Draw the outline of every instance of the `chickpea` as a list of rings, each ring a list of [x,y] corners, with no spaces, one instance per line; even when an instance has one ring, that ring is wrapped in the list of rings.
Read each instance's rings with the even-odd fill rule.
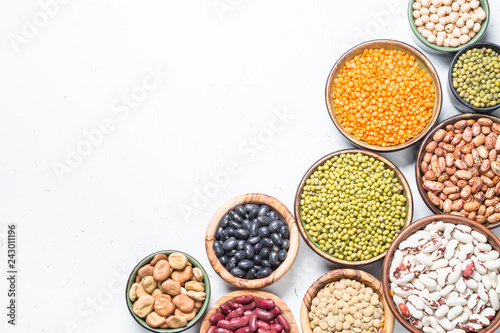
[[[437,12],[437,8],[435,6],[431,5],[429,8],[429,12],[433,14],[435,14]]]
[[[421,2],[423,7],[424,7],[428,8],[431,4],[431,0],[422,0]]]
[[[437,14],[434,14],[430,15],[430,21],[433,23],[438,23],[439,21],[439,16]]]
[[[465,24],[464,20],[461,18],[459,18],[456,23],[456,26],[460,28],[462,28]]]
[[[429,42],[435,44],[437,39],[436,35],[432,34],[428,36],[427,39]]]

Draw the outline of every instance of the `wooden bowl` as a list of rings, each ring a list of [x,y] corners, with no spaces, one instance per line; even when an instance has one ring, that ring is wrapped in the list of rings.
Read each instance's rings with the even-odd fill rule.
[[[280,307],[282,311],[281,315],[282,314],[289,323],[291,328],[289,333],[299,333],[298,328],[291,311],[284,301],[277,296],[273,294],[267,292],[254,290],[238,290],[229,293],[222,297],[217,301],[213,305],[208,311],[203,320],[200,329],[200,333],[205,333],[211,325],[209,321],[209,317],[216,312],[220,312],[218,309],[220,305],[228,301],[232,300],[236,297],[246,295],[253,295],[257,298],[273,299],[276,305]]]
[[[328,160],[336,156],[347,153],[355,154],[360,153],[367,155],[385,163],[388,168],[394,171],[397,177],[400,181],[404,189],[403,192],[407,199],[406,206],[407,214],[403,230],[411,223],[413,215],[413,200],[410,187],[406,179],[400,170],[390,161],[384,157],[376,153],[361,149],[345,149],[326,155],[312,165],[301,180],[296,193],[294,208],[295,216],[300,233],[306,243],[311,249],[324,258],[334,263],[344,266],[348,266],[352,267],[370,264],[384,257],[387,251],[367,260],[359,261],[349,261],[336,258],[320,249],[318,245],[311,238],[304,228],[304,224],[301,218],[300,209],[300,201],[303,188],[307,180],[317,169],[321,165]]]
[[[174,250],[163,250],[151,254],[147,256],[138,263],[130,274],[125,291],[125,296],[128,309],[135,321],[146,330],[157,333],[172,333],[181,332],[187,330],[196,324],[200,320],[207,309],[210,301],[211,287],[208,275],[202,265],[195,259],[189,255],[180,251]],[[138,317],[133,311],[133,304],[128,296],[132,285],[135,281],[139,269],[147,264],[149,264],[154,257],[158,254],[162,254],[169,255],[175,252],[182,253],[187,257],[192,266],[200,268],[203,274],[203,282],[205,286],[206,299],[204,301],[202,306],[194,318],[188,322],[186,326],[179,328],[162,329],[150,327],[143,318]]]
[[[250,289],[259,289],[270,285],[278,280],[289,270],[296,258],[299,246],[299,237],[296,223],[292,214],[284,204],[272,197],[264,194],[251,193],[238,196],[230,200],[220,207],[212,218],[207,229],[205,242],[208,259],[216,272],[227,282],[239,288]],[[266,204],[272,208],[288,226],[290,233],[290,246],[288,250],[288,254],[284,262],[267,277],[260,279],[252,279],[252,280],[235,277],[220,263],[213,249],[213,243],[215,240],[215,234],[221,219],[228,211],[239,205],[243,205],[249,203],[257,204],[261,205]]]
[[[313,299],[322,288],[329,283],[346,278],[358,281],[373,289],[380,297],[380,299],[384,307],[384,325],[382,333],[389,333],[393,332],[395,320],[392,312],[383,296],[383,287],[379,280],[368,273],[361,270],[351,269],[338,269],[329,272],[323,275],[319,278],[310,286],[305,295],[301,307],[301,312],[300,316],[301,326],[303,333],[312,333],[312,329],[310,328],[309,313]]]
[[[475,114],[470,113],[466,114],[460,114],[449,118],[440,123],[431,131],[427,135],[422,142],[417,155],[415,166],[415,177],[419,193],[421,197],[430,210],[435,214],[446,214],[440,210],[434,205],[433,205],[428,196],[426,191],[423,187],[423,181],[422,183],[423,174],[421,170],[420,165],[423,160],[425,153],[425,148],[432,139],[433,135],[440,129],[444,128],[448,125],[464,119],[472,119],[487,118],[497,123],[500,123],[500,119],[494,116],[483,114]],[[500,222],[492,224],[485,224],[486,227],[490,229],[500,226]]]
[[[423,138],[432,128],[436,122],[441,111],[442,101],[442,91],[439,77],[431,62],[419,51],[415,48],[405,43],[393,40],[372,40],[358,45],[346,52],[336,63],[333,67],[328,77],[326,88],[326,102],[328,111],[332,120],[339,131],[350,141],[356,146],[367,149],[380,152],[388,152],[400,150],[408,147],[414,144]],[[383,147],[379,145],[370,144],[356,138],[346,130],[340,122],[335,111],[335,107],[332,95],[334,81],[347,61],[351,60],[366,49],[374,49],[377,48],[392,49],[394,50],[403,51],[409,55],[414,56],[421,69],[431,76],[435,90],[435,100],[431,118],[425,128],[416,136],[404,143],[391,146]]]
[[[432,216],[425,217],[413,223],[400,234],[393,242],[383,263],[382,282],[383,291],[386,302],[398,321],[408,330],[415,333],[421,333],[423,332],[412,325],[400,314],[390,294],[390,289],[389,270],[394,253],[398,248],[400,243],[419,230],[423,228],[428,224],[437,221],[441,221],[448,223],[466,225],[470,227],[474,230],[481,233],[487,237],[489,243],[496,251],[500,251],[500,240],[489,230],[483,226],[466,218],[452,215],[434,215]],[[497,330],[500,326],[500,312],[498,312],[487,328],[478,332],[483,333],[491,333],[498,332]]]

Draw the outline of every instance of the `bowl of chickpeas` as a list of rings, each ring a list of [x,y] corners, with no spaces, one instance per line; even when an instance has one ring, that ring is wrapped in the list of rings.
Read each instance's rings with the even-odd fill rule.
[[[487,0],[410,0],[408,7],[408,20],[412,36],[415,42],[424,50],[430,53],[441,55],[452,55],[468,45],[478,42],[485,34],[488,27],[490,16],[490,12],[489,5]]]
[[[394,328],[395,318],[383,296],[383,288],[380,281],[368,273],[361,270],[351,269],[338,269],[326,273],[316,280],[307,291],[302,301],[300,316],[302,331],[306,333],[337,332],[358,332],[391,333]]]

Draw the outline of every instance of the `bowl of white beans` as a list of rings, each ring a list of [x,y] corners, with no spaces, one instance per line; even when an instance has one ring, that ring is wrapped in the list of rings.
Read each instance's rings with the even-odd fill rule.
[[[484,35],[488,27],[490,16],[490,12],[488,0],[410,0],[408,7],[408,19],[413,39],[424,50],[431,53],[443,55],[452,55],[466,46],[479,41]]]
[[[388,305],[399,322],[411,332],[417,333],[424,332],[462,333],[469,332],[495,333],[500,326],[500,240],[490,231],[481,225],[462,217],[451,215],[435,215],[420,219],[412,224],[400,234],[392,244],[384,261],[382,282],[384,295]]]

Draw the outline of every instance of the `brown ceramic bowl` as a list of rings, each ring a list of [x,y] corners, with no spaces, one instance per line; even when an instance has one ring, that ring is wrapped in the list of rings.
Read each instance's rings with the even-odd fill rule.
[[[305,294],[301,307],[300,318],[302,330],[305,333],[312,333],[312,331],[308,315],[310,310],[312,301],[318,292],[329,283],[346,278],[359,281],[368,287],[371,287],[379,296],[384,308],[384,326],[381,333],[389,333],[393,332],[395,322],[395,318],[388,305],[386,300],[383,295],[383,287],[379,280],[368,273],[361,270],[351,269],[338,269],[329,272],[317,279],[310,287]]]
[[[472,119],[487,118],[497,123],[500,123],[500,119],[494,116],[483,114],[476,114],[469,113],[465,114],[460,114],[449,118],[440,123],[431,131],[427,135],[422,142],[418,152],[416,161],[415,166],[415,177],[417,184],[418,190],[423,200],[430,210],[435,214],[446,214],[433,204],[429,198],[426,191],[423,187],[423,173],[420,167],[422,161],[426,152],[425,149],[427,145],[432,139],[433,135],[440,129],[444,129],[447,125],[452,124],[460,120],[467,119]],[[485,224],[486,227],[491,229],[500,226],[500,222],[492,224]]]
[[[216,272],[227,282],[239,288],[248,289],[259,289],[271,285],[282,277],[289,270],[296,258],[299,246],[299,236],[296,223],[292,214],[284,204],[272,197],[264,194],[251,193],[238,196],[230,200],[220,207],[212,218],[207,229],[205,242],[208,259]],[[216,231],[219,226],[222,217],[230,210],[239,205],[244,205],[248,203],[258,204],[261,205],[266,204],[273,209],[288,226],[290,233],[288,255],[278,268],[272,271],[271,275],[264,278],[250,280],[233,276],[219,261],[213,249],[213,245]]]
[[[200,333],[205,333],[211,325],[209,321],[210,316],[216,312],[220,312],[219,307],[222,304],[235,298],[239,296],[248,295],[252,295],[258,298],[272,299],[276,305],[280,307],[282,311],[281,315],[282,314],[289,323],[291,327],[289,333],[299,333],[298,328],[291,311],[284,301],[275,295],[267,292],[254,290],[237,290],[239,291],[234,291],[227,294],[218,300],[209,310],[205,316],[202,322],[200,329]]]
[[[387,251],[367,260],[357,261],[349,261],[339,259],[323,251],[312,239],[306,231],[301,216],[301,210],[300,203],[302,191],[305,184],[309,178],[317,169],[321,165],[328,160],[336,156],[347,153],[351,153],[353,154],[360,153],[374,158],[384,163],[389,169],[393,170],[404,188],[403,192],[407,200],[406,205],[407,215],[405,221],[404,229],[411,223],[413,215],[413,200],[409,184],[400,170],[390,161],[384,157],[376,153],[361,149],[345,149],[326,155],[312,165],[302,179],[298,187],[295,198],[294,211],[298,227],[303,239],[311,249],[324,258],[334,263],[344,266],[354,267],[369,264],[381,259],[385,256]]]
[[[386,40],[374,40],[362,43],[347,51],[336,63],[329,74],[326,87],[326,104],[331,118],[338,130],[350,141],[356,146],[367,149],[380,152],[388,152],[400,150],[408,147],[414,144],[423,138],[432,128],[436,122],[440,113],[442,104],[442,90],[440,80],[436,70],[426,56],[415,48],[405,43],[393,40]],[[407,53],[415,58],[421,69],[431,76],[435,90],[435,99],[431,117],[429,122],[421,133],[404,143],[385,147],[378,145],[370,144],[356,138],[351,134],[347,132],[339,120],[336,113],[332,93],[334,81],[347,61],[351,60],[366,49],[374,49],[376,48],[393,49]]]
[[[448,223],[466,225],[486,236],[490,245],[497,251],[500,251],[500,240],[489,230],[483,226],[466,218],[450,215],[435,215],[423,218],[413,223],[400,234],[391,245],[385,258],[383,263],[382,290],[383,288],[384,297],[390,309],[394,314],[397,320],[409,331],[415,333],[422,333],[423,331],[416,328],[407,321],[400,313],[390,294],[390,289],[389,270],[394,253],[398,248],[400,243],[419,230],[423,228],[428,224],[437,221],[441,221]],[[491,322],[490,326],[478,332],[481,333],[491,333],[498,332],[498,328],[500,327],[500,312],[497,312],[496,316]]]

